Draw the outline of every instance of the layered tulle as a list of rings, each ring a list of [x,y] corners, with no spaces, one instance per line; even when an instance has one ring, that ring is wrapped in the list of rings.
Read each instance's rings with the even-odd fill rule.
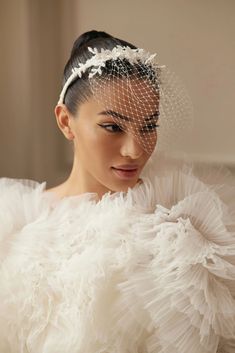
[[[159,155],[145,170],[142,176],[143,183],[135,186],[126,193],[106,193],[98,203],[92,193],[58,200],[52,193],[45,193],[46,183],[38,183],[34,181],[4,178],[0,180],[0,353],[7,353],[201,353],[235,353],[235,182],[225,169],[214,170]]]

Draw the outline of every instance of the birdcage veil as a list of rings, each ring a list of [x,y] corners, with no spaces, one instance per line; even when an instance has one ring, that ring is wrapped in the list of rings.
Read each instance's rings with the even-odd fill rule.
[[[72,68],[71,74],[64,84],[58,103],[63,103],[67,91],[70,85],[76,80],[86,76],[94,99],[99,103],[102,108],[102,113],[111,117],[117,126],[116,131],[130,133],[146,152],[152,153],[157,144],[158,150],[168,150],[181,139],[184,133],[192,127],[192,104],[186,89],[177,76],[164,65],[160,65],[156,58],[156,54],[152,54],[140,48],[134,49],[127,46],[117,45],[112,49],[100,49],[88,47],[88,51],[93,55],[83,63],[79,63],[77,66]]]

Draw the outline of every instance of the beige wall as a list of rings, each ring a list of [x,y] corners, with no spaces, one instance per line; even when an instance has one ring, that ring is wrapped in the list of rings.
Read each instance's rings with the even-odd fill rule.
[[[28,42],[27,13],[23,5],[23,1],[14,2],[1,1],[0,21],[1,25],[0,36],[1,47],[0,62],[0,91],[1,107],[0,130],[1,144],[0,161],[1,175],[5,173],[20,173],[23,169],[27,175],[29,171],[26,158],[27,152],[30,144],[29,139],[30,129],[24,128],[28,125],[30,117],[27,99],[29,92],[29,83],[27,77],[27,71],[29,63],[28,48]]]
[[[68,147],[62,134],[58,129],[54,115],[54,107],[57,101],[61,85],[63,67],[74,38],[77,34],[77,30],[74,26],[75,22],[73,0],[68,8],[66,0],[1,0],[0,22],[1,26],[1,43],[0,72],[1,76],[0,87],[1,107],[0,130],[1,145],[0,156],[0,176],[35,179],[41,181],[47,180],[49,186],[58,182],[69,172],[67,163]]]
[[[62,72],[73,42],[77,36],[86,30],[95,29],[104,30],[132,42],[141,47],[157,53],[160,62],[169,65],[184,81],[194,102],[195,127],[193,136],[183,145],[196,159],[219,161],[235,165],[235,112],[234,103],[235,81],[235,48],[234,44],[235,26],[235,0],[147,0],[143,1],[133,0],[1,0],[0,21],[1,25],[0,36],[1,44],[0,67],[0,91],[1,107],[0,130],[1,145],[0,156],[0,176],[30,178],[48,182],[48,186],[54,185],[62,180],[70,171],[71,152],[68,144],[57,127],[53,110],[59,96]]]

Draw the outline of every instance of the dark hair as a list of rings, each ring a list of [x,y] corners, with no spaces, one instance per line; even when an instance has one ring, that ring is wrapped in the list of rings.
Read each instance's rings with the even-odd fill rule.
[[[110,50],[119,45],[129,47],[132,49],[137,49],[137,47],[130,43],[120,39],[116,38],[105,32],[92,30],[93,31],[86,32],[77,38],[73,45],[70,57],[64,69],[64,73],[63,86],[70,76],[74,67],[78,67],[80,63],[84,63],[94,55],[88,49],[89,47],[96,48],[99,52],[102,49],[106,49]],[[129,76],[143,78],[143,75],[158,87],[156,77],[156,73],[153,68],[142,63],[132,64],[126,59],[116,59],[115,62],[111,60],[106,61],[105,67],[102,70],[102,75],[115,75],[116,78],[131,77]],[[64,102],[70,112],[74,115],[76,114],[78,106],[92,96],[92,92],[88,76],[92,67],[84,72],[81,78],[75,79],[68,88],[64,98]],[[113,70],[116,65],[117,70]],[[123,68],[122,71],[118,69]]]
[[[92,30],[84,33],[76,39],[73,45],[70,57],[64,69],[63,86],[71,74],[73,68],[78,66],[80,63],[84,63],[94,55],[88,50],[88,47],[100,49],[102,48],[111,50],[118,45],[127,46],[133,49],[138,49],[133,45],[123,40],[114,37],[106,32]],[[69,87],[65,95],[64,102],[68,109],[72,114],[76,113],[78,105],[83,102],[86,101],[89,96],[92,96],[88,79],[89,69],[81,78],[74,81]]]

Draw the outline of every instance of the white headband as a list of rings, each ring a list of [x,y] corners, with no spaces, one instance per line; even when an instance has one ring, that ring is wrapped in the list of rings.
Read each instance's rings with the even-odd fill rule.
[[[72,69],[72,73],[67,80],[64,85],[59,98],[58,104],[62,104],[64,101],[64,97],[67,90],[69,86],[77,77],[81,78],[83,73],[85,73],[88,68],[92,67],[91,71],[89,74],[89,78],[91,78],[98,73],[100,76],[102,73],[102,67],[106,67],[105,66],[106,61],[110,60],[123,59],[127,59],[132,64],[138,63],[140,60],[144,64],[154,64],[156,68],[156,64],[155,58],[156,54],[151,54],[147,52],[143,49],[137,48],[139,49],[132,49],[127,46],[125,47],[118,45],[111,50],[106,49],[102,49],[98,52],[97,48],[88,47],[88,50],[94,55],[83,64],[80,62],[79,66]],[[158,66],[158,68],[163,68],[166,66]]]

